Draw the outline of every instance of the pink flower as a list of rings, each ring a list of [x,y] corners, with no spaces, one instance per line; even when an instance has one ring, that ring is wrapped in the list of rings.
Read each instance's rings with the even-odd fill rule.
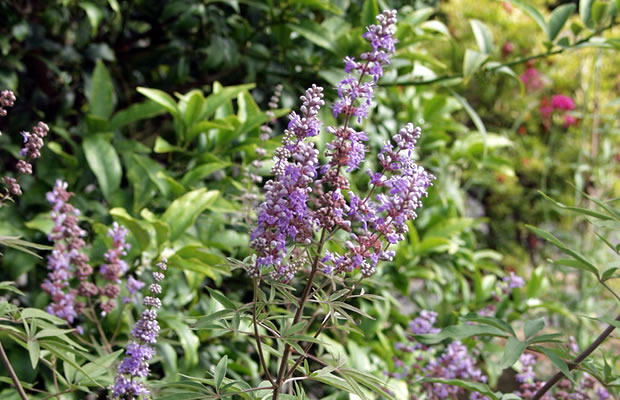
[[[564,120],[563,124],[565,128],[567,128],[578,123],[578,121],[576,118],[569,114],[565,114],[564,116]]]
[[[574,109],[575,107],[574,101],[569,97],[568,96],[560,95],[553,95],[551,104],[554,109],[558,109],[565,110],[569,111]]]
[[[521,74],[520,78],[523,83],[528,91],[531,91],[541,89],[544,85],[543,81],[542,81],[540,72],[536,68],[530,67],[522,74]]]

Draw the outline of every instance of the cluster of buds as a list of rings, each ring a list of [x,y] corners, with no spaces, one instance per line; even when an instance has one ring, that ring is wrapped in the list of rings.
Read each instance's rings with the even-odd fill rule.
[[[149,374],[149,362],[153,357],[155,353],[153,346],[156,342],[160,329],[157,319],[157,312],[161,305],[161,300],[157,297],[162,291],[160,284],[164,277],[164,273],[167,268],[167,260],[163,258],[157,265],[160,271],[153,272],[154,283],[149,286],[150,295],[144,298],[143,304],[146,308],[131,332],[133,340],[126,345],[126,355],[118,367],[114,384],[111,388],[113,398],[127,400],[144,399],[149,398],[150,394],[145,382],[139,379],[147,378]]]
[[[101,266],[99,271],[102,277],[109,282],[102,290],[102,294],[108,299],[101,304],[102,312],[107,314],[113,310],[115,306],[115,298],[120,294],[120,277],[126,273],[128,269],[127,263],[120,256],[126,256],[130,246],[126,241],[127,229],[114,221],[112,228],[108,232],[108,236],[113,237],[113,246],[105,253],[104,258],[106,263]]]
[[[40,151],[43,146],[43,138],[47,135],[49,128],[45,123],[39,122],[36,126],[32,128],[32,132],[22,132],[24,143],[22,148],[20,154],[24,159],[19,160],[16,166],[17,172],[20,176],[26,174],[31,175],[33,171],[31,161],[41,157]],[[22,190],[16,178],[7,176],[3,176],[0,180],[6,187],[5,192],[0,194],[0,205],[3,199],[9,199],[13,196],[18,196],[22,195]],[[16,98],[13,92],[6,90],[0,92],[0,117],[6,116],[7,112],[6,108],[14,105]]]

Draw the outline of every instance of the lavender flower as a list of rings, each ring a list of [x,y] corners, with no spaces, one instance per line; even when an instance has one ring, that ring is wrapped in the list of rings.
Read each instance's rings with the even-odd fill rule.
[[[160,329],[157,319],[157,311],[161,306],[161,301],[155,295],[161,293],[161,286],[157,283],[152,283],[149,288],[152,296],[147,296],[144,300],[145,309],[131,332],[133,339],[126,347],[126,355],[118,367],[114,385],[111,388],[113,398],[126,400],[141,399],[146,399],[150,394],[144,381],[139,379],[149,377],[149,367],[148,362],[153,358],[155,351],[152,346],[156,341]],[[161,271],[165,271],[167,267],[167,260],[163,258],[157,265]],[[163,273],[155,271],[153,275],[155,281],[160,282],[164,277]]]
[[[111,282],[104,287],[102,294],[107,297],[107,300],[101,304],[102,313],[105,315],[113,310],[115,306],[114,300],[120,292],[120,277],[128,270],[128,266],[126,262],[119,257],[125,256],[130,246],[126,241],[126,237],[128,230],[114,221],[112,228],[109,229],[108,236],[113,238],[113,245],[104,255],[105,264],[100,267],[100,273],[105,279]]]
[[[77,316],[79,310],[84,305],[76,303],[77,290],[69,288],[69,282],[74,275],[83,276],[93,269],[89,266],[89,258],[80,251],[85,244],[82,238],[86,233],[78,225],[77,217],[80,215],[80,211],[67,202],[73,194],[67,191],[67,183],[58,179],[52,191],[47,193],[47,200],[52,206],[51,216],[54,222],[54,226],[49,236],[50,240],[54,242],[54,249],[48,259],[48,268],[50,272],[47,278],[40,287],[51,296],[52,303],[46,308],[48,312],[72,323]],[[79,289],[82,291],[95,292],[96,288],[89,287]]]
[[[313,85],[302,98],[301,115],[293,112],[288,116],[290,121],[281,147],[276,150],[273,171],[276,178],[265,185],[267,191],[265,201],[258,209],[258,226],[251,236],[251,246],[257,252],[257,259],[249,274],[259,278],[262,268],[272,266],[272,276],[286,281],[291,280],[298,265],[303,265],[303,257],[295,258],[287,250],[287,245],[305,246],[311,243],[315,233],[320,232],[322,237],[340,230],[350,233],[346,244],[348,255],[327,252],[320,256],[323,273],[338,273],[358,269],[366,276],[373,275],[379,260],[391,260],[395,253],[386,247],[403,239],[407,229],[406,222],[416,217],[416,212],[434,177],[413,161],[413,150],[421,130],[409,123],[393,137],[397,147],[387,143],[379,156],[383,171],[371,174],[371,188],[368,196],[362,197],[351,191],[349,182],[341,172],[342,167],[348,172],[358,169],[365,158],[367,134],[349,127],[350,116],[357,116],[359,121],[367,115],[376,81],[383,75],[383,67],[389,63],[389,57],[394,51],[394,26],[396,19],[396,11],[385,11],[377,17],[379,24],[370,26],[364,36],[371,44],[373,51],[361,54],[359,62],[349,57],[345,58],[345,70],[348,74],[338,87],[339,100],[333,106],[334,116],[345,115],[345,124],[339,127],[328,127],[326,131],[335,137],[326,147],[325,156],[328,162],[319,169],[321,177],[317,179],[318,152],[312,142],[304,140],[320,133],[321,123],[316,115],[323,104],[322,88]],[[369,75],[373,78],[369,81],[363,79]]]
[[[411,364],[399,358],[394,358],[394,365],[400,371],[387,374],[396,379],[403,379],[410,383],[425,377],[430,377],[446,379],[462,379],[480,382],[487,382],[487,377],[476,365],[476,361],[470,354],[467,348],[459,341],[453,341],[442,351],[417,343],[413,345],[397,344],[396,350],[406,353],[411,353],[415,361]],[[442,399],[463,398],[465,392],[462,388],[446,384],[423,382],[419,390],[431,399]],[[439,329],[433,327],[437,316],[435,312],[423,310],[417,318],[409,323],[410,330],[414,335],[440,332]],[[488,399],[478,393],[471,393],[470,399],[475,400]],[[412,337],[410,340],[415,341]]]

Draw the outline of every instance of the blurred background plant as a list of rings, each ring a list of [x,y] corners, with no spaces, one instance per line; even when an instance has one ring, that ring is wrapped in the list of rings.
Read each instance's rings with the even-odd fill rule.
[[[582,350],[607,326],[594,318],[617,315],[617,300],[600,285],[593,274],[548,261],[556,255],[526,224],[544,229],[588,257],[602,271],[617,264],[602,238],[617,247],[617,231],[596,229],[539,195],[538,190],[565,205],[593,208],[590,197],[614,201],[619,195],[619,33],[616,1],[547,2],[497,1],[280,1],[266,2],[175,0],[157,2],[114,0],[110,1],[0,2],[0,89],[10,89],[18,96],[8,118],[0,118],[0,157],[3,167],[14,170],[23,139],[15,133],[32,128],[34,121],[45,120],[51,128],[32,175],[22,178],[23,195],[12,205],[0,209],[0,234],[44,245],[53,225],[45,195],[59,178],[65,180],[81,213],[78,222],[93,244],[83,250],[92,260],[103,260],[107,230],[114,220],[129,229],[127,265],[138,274],[163,255],[170,266],[160,312],[161,332],[152,369],[155,392],[165,389],[171,398],[189,390],[208,392],[225,367],[226,380],[246,381],[252,388],[262,384],[261,368],[251,340],[233,333],[247,328],[245,319],[205,322],[204,317],[252,300],[251,280],[232,264],[249,256],[250,216],[242,196],[248,192],[247,170],[268,180],[271,162],[252,167],[264,147],[270,157],[280,139],[261,140],[259,127],[272,119],[268,104],[277,84],[282,84],[281,108],[272,111],[279,118],[298,105],[297,97],[314,82],[326,87],[326,98],[333,98],[342,73],[342,57],[363,51],[362,31],[383,8],[399,9],[398,50],[378,92],[377,106],[364,126],[375,150],[407,120],[422,126],[424,133],[418,144],[421,163],[437,177],[425,207],[396,253],[363,288],[381,299],[354,303],[372,318],[358,318],[359,332],[330,332],[315,352],[346,360],[344,366],[383,379],[397,398],[407,398],[422,386],[386,378],[383,371],[394,371],[395,344],[407,342],[409,322],[422,310],[436,311],[436,328],[451,326],[480,314],[510,323],[518,337],[541,317],[545,323],[540,335],[562,332],[563,343],[572,335]],[[7,342],[7,356],[32,399],[56,394],[55,380],[64,379],[65,398],[84,398],[80,391],[103,393],[115,375],[108,366],[120,361],[120,352],[109,353],[101,346],[83,353],[72,347],[75,360],[59,360],[44,350],[32,364],[35,332],[22,342]],[[3,291],[0,337],[24,322],[48,318],[18,310],[44,309],[50,299],[39,288],[47,273],[44,261],[16,249],[2,248],[0,281],[14,281],[16,291]],[[468,338],[461,338],[491,387],[506,393],[517,391],[518,357],[502,361],[506,339]],[[618,393],[618,341],[612,336],[587,366],[612,378],[604,381],[611,393]],[[309,398],[376,398],[355,380],[346,387],[307,389]],[[120,332],[119,341],[128,340],[134,316],[124,313],[101,327],[107,333]],[[525,279],[525,285],[501,296],[497,285],[513,272]],[[0,370],[3,398],[18,398],[5,371]],[[540,355],[537,376],[551,375],[554,360]],[[350,176],[353,184],[364,188],[369,181],[363,172]],[[439,353],[454,340],[446,336],[435,348]],[[287,121],[277,122],[274,135],[281,133]],[[186,377],[205,379],[206,389]],[[610,279],[608,286],[619,292],[618,280]],[[330,122],[329,109],[321,119]]]

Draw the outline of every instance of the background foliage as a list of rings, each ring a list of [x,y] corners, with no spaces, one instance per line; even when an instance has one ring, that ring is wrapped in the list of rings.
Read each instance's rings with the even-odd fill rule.
[[[523,2],[468,1],[271,1],[267,2],[175,0],[167,1],[65,1],[0,3],[0,88],[15,90],[18,100],[9,117],[0,121],[0,166],[12,170],[22,140],[16,132],[30,128],[34,120],[46,121],[52,130],[32,178],[23,180],[24,194],[13,206],[0,208],[0,233],[46,245],[51,224],[45,194],[59,177],[67,181],[92,244],[88,250],[91,260],[103,261],[107,228],[115,220],[129,228],[132,247],[128,260],[139,276],[161,254],[168,257],[171,270],[166,279],[161,317],[162,335],[152,373],[172,397],[189,388],[188,376],[211,380],[215,366],[227,355],[227,377],[256,387],[263,379],[250,337],[233,334],[249,328],[242,316],[214,324],[199,318],[250,301],[252,282],[232,261],[248,258],[249,223],[254,217],[247,193],[260,193],[247,177],[259,143],[259,127],[270,119],[265,111],[275,84],[283,84],[282,108],[274,111],[279,118],[298,105],[297,97],[313,82],[326,87],[326,98],[334,98],[336,84],[342,77],[342,58],[363,50],[362,31],[384,7],[399,9],[398,52],[381,85],[377,107],[364,127],[373,149],[408,120],[421,125],[424,132],[418,147],[420,162],[438,177],[428,199],[392,263],[385,263],[364,289],[382,297],[377,301],[359,300],[355,305],[374,319],[357,317],[359,330],[349,333],[331,331],[316,354],[345,355],[346,367],[375,376],[402,399],[420,389],[383,376],[394,369],[395,344],[407,340],[407,324],[423,309],[437,311],[439,327],[460,323],[465,316],[495,307],[493,316],[511,323],[520,337],[527,321],[545,318],[544,333],[572,334],[583,349],[605,326],[594,318],[618,315],[618,301],[598,284],[596,276],[565,262],[557,262],[559,251],[526,225],[549,231],[570,248],[579,250],[601,271],[618,266],[617,227],[588,215],[570,213],[542,196],[539,190],[562,204],[592,209],[588,195],[598,199],[617,199],[620,193],[618,38],[614,2],[587,1],[551,14],[560,4],[542,1],[531,2],[537,12],[524,12]],[[45,261],[14,249],[2,248],[0,281],[14,281],[23,294],[4,292],[2,327],[40,315],[17,313],[16,306],[42,310],[49,299],[38,289],[46,274]],[[62,359],[66,381],[74,390],[63,398],[83,398],[83,389],[102,394],[113,377],[109,369],[121,352],[107,354],[100,348],[90,355],[75,348],[76,360]],[[515,390],[514,371],[503,363],[505,339],[463,340],[474,350],[491,386],[506,393]],[[31,363],[29,348],[10,341],[4,328],[0,335],[20,379],[36,389],[53,393],[53,376],[49,368]],[[585,368],[618,393],[618,341],[612,337]],[[565,127],[563,112],[545,116],[541,108],[558,93],[573,98],[576,108],[567,112],[577,123]],[[513,271],[526,279],[526,285],[498,301],[493,295],[503,277]],[[135,318],[126,310],[104,318],[104,329],[111,332],[121,318],[121,347]],[[363,388],[351,395],[323,386],[308,392],[315,398],[380,397]],[[541,84],[530,87],[519,77],[529,69],[536,69]],[[2,398],[17,398],[7,378],[2,378]],[[89,372],[94,381],[67,368],[72,362]],[[547,358],[540,358],[543,376],[555,368]],[[368,179],[363,173],[351,178],[362,188]],[[273,151],[280,139],[275,136],[264,147]],[[269,162],[258,173],[268,179]],[[618,293],[620,286],[612,278],[608,285]],[[279,120],[274,131],[280,132],[287,121]],[[40,345],[49,352],[57,342]],[[596,233],[612,243],[611,251]],[[59,322],[48,320],[43,330]]]

